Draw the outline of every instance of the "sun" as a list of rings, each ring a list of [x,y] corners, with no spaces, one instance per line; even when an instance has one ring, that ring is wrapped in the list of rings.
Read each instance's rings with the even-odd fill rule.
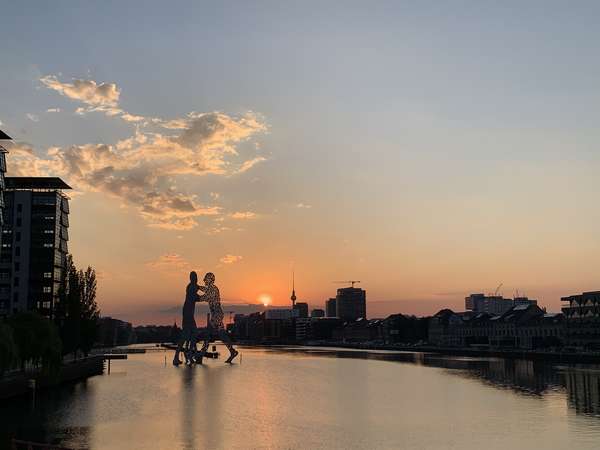
[[[259,295],[258,300],[260,302],[266,307],[272,303],[272,297],[268,294],[264,293]]]

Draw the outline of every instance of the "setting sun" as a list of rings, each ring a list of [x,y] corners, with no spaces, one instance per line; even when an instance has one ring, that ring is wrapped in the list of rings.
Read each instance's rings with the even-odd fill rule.
[[[258,301],[264,305],[265,307],[271,304],[272,302],[272,297],[268,294],[262,294],[258,296]]]

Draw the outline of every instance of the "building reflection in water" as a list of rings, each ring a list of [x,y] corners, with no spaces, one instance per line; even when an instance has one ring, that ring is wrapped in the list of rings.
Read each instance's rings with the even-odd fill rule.
[[[294,349],[294,351],[306,352],[312,355],[332,356],[343,358],[371,359],[415,364],[447,369],[451,373],[476,379],[498,388],[509,389],[522,394],[542,396],[549,392],[566,391],[568,404],[576,413],[600,417],[600,366],[592,365],[564,366],[542,361],[494,358],[455,357],[429,353],[391,352],[382,351],[378,352],[355,350],[323,349]]]
[[[575,409],[579,413],[589,415],[600,416],[600,370],[597,366],[593,368],[585,367],[565,368],[562,372],[565,381],[569,406]]]

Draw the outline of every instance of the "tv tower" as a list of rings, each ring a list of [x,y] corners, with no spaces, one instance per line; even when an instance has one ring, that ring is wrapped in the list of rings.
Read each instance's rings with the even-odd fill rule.
[[[296,298],[295,289],[295,277],[294,270],[292,270],[292,293],[290,298],[292,302],[292,309],[296,308],[295,307],[297,296]]]

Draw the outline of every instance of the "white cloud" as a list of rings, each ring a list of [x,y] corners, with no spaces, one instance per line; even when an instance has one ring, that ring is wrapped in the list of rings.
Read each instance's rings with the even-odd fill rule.
[[[254,167],[257,164],[266,160],[267,159],[261,156],[258,156],[250,160],[245,161],[240,167],[238,170],[238,173],[242,173],[247,171]]]
[[[220,262],[227,265],[236,263],[242,260],[244,258],[241,256],[228,254],[220,258]]]
[[[152,261],[147,262],[145,265],[150,268],[162,272],[170,273],[174,272],[189,271],[193,270],[191,263],[180,255],[176,253],[168,253],[158,257],[158,258]]]
[[[119,99],[120,91],[115,83],[97,83],[93,80],[74,79],[72,83],[63,82],[59,81],[57,77],[52,75],[41,77],[40,80],[47,88],[54,90],[71,99],[78,100],[91,106],[117,106]]]
[[[29,175],[53,174],[63,176],[76,190],[102,192],[120,200],[124,204],[133,206],[147,222],[149,226],[177,230],[187,230],[197,226],[199,217],[224,214],[218,205],[205,205],[200,203],[196,195],[178,188],[176,181],[179,176],[200,177],[208,174],[229,176],[236,173],[246,161],[238,162],[239,156],[237,145],[265,130],[267,126],[251,112],[238,118],[221,113],[208,113],[191,113],[184,120],[187,126],[174,136],[136,131],[134,135],[113,145],[99,144],[74,145],[69,147],[48,149],[46,158],[38,158],[28,146],[14,145],[9,166],[10,174]],[[255,217],[255,212],[233,213],[232,218],[247,219]]]
[[[236,212],[229,214],[232,219],[240,220],[244,220],[253,219],[257,217],[257,214],[253,212],[249,211],[246,211],[242,212]]]
[[[39,122],[39,117],[37,115],[30,113],[26,113],[26,117],[30,120],[34,122]]]
[[[295,206],[298,208],[303,209],[308,209],[312,208],[312,205],[303,203],[299,203]]]
[[[61,112],[61,109],[59,108],[49,108],[45,111],[48,113],[57,113]]]

